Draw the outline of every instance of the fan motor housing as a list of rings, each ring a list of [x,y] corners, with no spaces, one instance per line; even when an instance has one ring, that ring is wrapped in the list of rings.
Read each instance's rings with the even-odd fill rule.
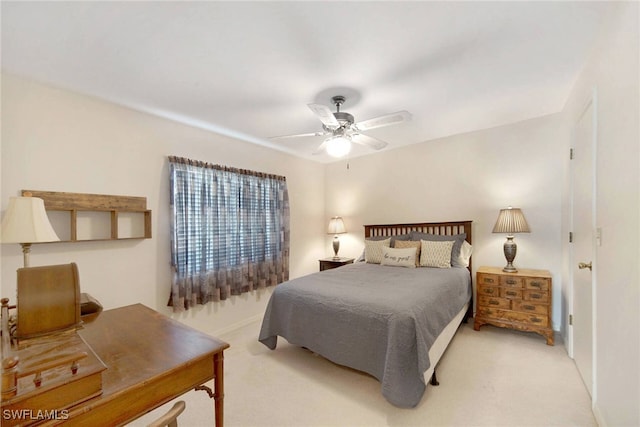
[[[354,119],[353,115],[350,114],[345,112],[334,112],[333,114],[336,119],[339,123],[340,122],[341,126],[350,125],[354,123]]]

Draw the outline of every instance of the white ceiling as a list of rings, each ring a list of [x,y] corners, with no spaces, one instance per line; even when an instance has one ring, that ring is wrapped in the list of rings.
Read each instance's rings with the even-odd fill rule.
[[[348,98],[343,108],[359,121],[404,109],[414,114],[412,122],[370,131],[370,135],[390,142],[385,150],[459,133],[488,128],[560,111],[597,35],[611,2],[402,2],[396,1],[350,2],[2,2],[2,69],[127,106],[323,162],[335,160],[325,155],[310,156],[322,138],[269,141],[270,136],[321,131],[321,124],[305,104],[316,102],[331,106],[329,97],[344,93]],[[355,146],[351,157],[373,153],[371,149]]]

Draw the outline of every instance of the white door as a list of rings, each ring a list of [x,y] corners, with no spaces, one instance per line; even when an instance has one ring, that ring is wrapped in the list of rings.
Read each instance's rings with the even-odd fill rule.
[[[594,377],[593,373],[594,345],[593,325],[594,313],[594,285],[592,268],[595,268],[595,192],[595,182],[594,167],[596,136],[596,108],[595,93],[576,123],[574,131],[574,144],[572,166],[572,190],[573,198],[572,203],[573,253],[572,260],[573,292],[572,311],[573,325],[572,336],[573,357],[588,391],[592,395]]]

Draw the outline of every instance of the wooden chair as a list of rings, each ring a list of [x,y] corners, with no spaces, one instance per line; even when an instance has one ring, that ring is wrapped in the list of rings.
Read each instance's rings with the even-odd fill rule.
[[[148,427],[178,427],[177,420],[178,416],[183,412],[186,406],[185,401],[177,401],[174,405],[168,412],[148,425]]]
[[[17,272],[17,295],[16,310],[17,318],[15,338],[24,339],[45,335],[54,332],[76,328],[81,325],[81,319],[80,302],[81,298],[77,265],[73,263],[68,264],[21,268]]]

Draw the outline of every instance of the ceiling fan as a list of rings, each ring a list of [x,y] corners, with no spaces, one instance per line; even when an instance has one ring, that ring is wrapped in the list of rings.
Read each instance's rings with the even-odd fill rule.
[[[322,123],[322,131],[310,133],[280,136],[269,138],[273,140],[306,137],[316,137],[323,136],[327,137],[312,154],[319,154],[324,150],[333,157],[343,157],[351,151],[351,142],[360,144],[376,150],[386,147],[388,143],[363,133],[369,130],[401,123],[411,119],[411,114],[405,110],[380,116],[356,123],[352,114],[340,111],[340,107],[345,101],[345,97],[339,95],[331,98],[336,107],[336,112],[332,112],[329,107],[321,104],[308,104],[308,106]]]

